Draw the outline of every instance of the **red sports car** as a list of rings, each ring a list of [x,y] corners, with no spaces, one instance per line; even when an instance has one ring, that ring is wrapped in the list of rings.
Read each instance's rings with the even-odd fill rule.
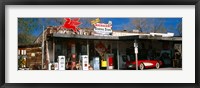
[[[138,67],[141,71],[142,70],[146,68],[156,68],[156,69],[160,68],[161,65],[162,67],[162,63],[163,64],[161,60],[146,59],[138,59]],[[132,57],[133,58],[129,57],[131,58],[126,60],[126,64],[125,65],[127,69],[136,69],[136,62],[134,58]]]

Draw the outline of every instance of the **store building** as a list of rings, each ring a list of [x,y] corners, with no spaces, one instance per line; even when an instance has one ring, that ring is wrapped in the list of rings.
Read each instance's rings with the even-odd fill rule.
[[[57,63],[58,64],[63,63],[65,64],[64,68],[67,70],[68,69],[80,69],[84,70],[84,66],[87,67],[85,70],[89,70],[90,67],[95,70],[104,69],[117,69],[115,70],[125,69],[124,65],[125,61],[123,60],[123,56],[126,55],[134,55],[134,43],[137,42],[138,44],[138,58],[156,58],[161,56],[161,54],[167,52],[169,55],[169,60],[164,60],[163,62],[169,63],[166,65],[173,67],[182,67],[182,58],[181,54],[182,52],[181,48],[182,42],[182,37],[175,37],[170,35],[172,34],[152,33],[149,34],[133,32],[129,33],[122,31],[124,32],[118,32],[112,31],[112,34],[108,33],[106,34],[108,35],[96,35],[91,31],[89,32],[82,29],[80,33],[76,34],[69,30],[54,26],[54,27],[50,26],[45,29],[45,31],[36,39],[35,43],[40,43],[40,44],[44,43],[44,58],[42,62],[44,62],[48,61],[48,63],[52,63],[55,65],[53,66],[49,66],[45,68],[43,65],[44,69],[58,69]],[[60,61],[60,60],[59,56],[63,56],[65,60],[64,62]],[[179,62],[179,65],[174,63]],[[82,59],[85,58],[87,59]]]
[[[41,44],[28,44],[24,45],[18,45],[18,69],[21,70],[24,68],[26,69],[33,70],[37,70],[41,69],[42,59],[42,49]]]

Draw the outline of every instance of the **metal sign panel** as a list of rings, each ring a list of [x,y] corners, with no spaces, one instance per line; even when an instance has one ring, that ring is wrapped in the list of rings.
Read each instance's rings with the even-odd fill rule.
[[[88,55],[81,55],[82,63],[83,70],[90,70],[88,69],[89,63]]]
[[[136,46],[135,51],[136,55],[138,52],[138,48]]]
[[[59,70],[65,70],[65,56],[58,56],[59,68]]]

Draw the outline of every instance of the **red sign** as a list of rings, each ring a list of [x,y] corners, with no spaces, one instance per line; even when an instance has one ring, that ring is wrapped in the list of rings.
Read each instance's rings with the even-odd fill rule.
[[[113,26],[109,24],[99,23],[97,23],[93,25],[96,27],[106,27],[111,28]]]
[[[102,53],[106,51],[106,48],[102,42],[100,42],[96,45],[96,49],[100,52]]]
[[[63,26],[65,28],[73,30],[73,32],[76,32],[74,33],[79,32],[77,31],[81,29],[77,27],[82,23],[80,22],[79,21],[80,18],[73,18],[75,19],[66,18],[64,19],[66,20]]]

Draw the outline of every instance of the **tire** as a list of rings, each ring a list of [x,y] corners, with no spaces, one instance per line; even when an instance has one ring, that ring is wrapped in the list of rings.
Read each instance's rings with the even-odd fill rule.
[[[142,62],[139,66],[140,71],[141,70],[144,70],[145,67],[143,63]]]
[[[155,68],[158,69],[160,68],[160,65],[157,61]]]

